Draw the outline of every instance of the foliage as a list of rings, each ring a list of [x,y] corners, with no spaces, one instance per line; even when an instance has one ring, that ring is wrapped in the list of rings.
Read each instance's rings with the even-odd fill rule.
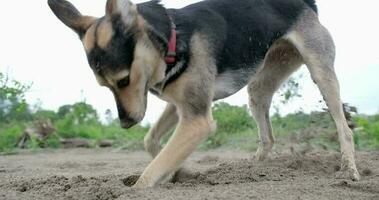
[[[300,76],[296,78],[292,77],[286,82],[285,82],[279,90],[280,96],[282,96],[281,102],[282,104],[286,104],[290,102],[293,98],[297,97],[301,97],[300,93],[300,89],[301,89],[299,86],[298,80],[302,78],[302,75],[300,75]]]
[[[102,125],[99,121],[97,113],[95,109],[90,105],[84,102],[80,102],[72,105],[65,105],[59,108],[56,117],[57,119],[55,123],[58,133],[61,137],[66,138],[77,138],[75,137],[84,138],[99,138],[101,134],[102,129]]]
[[[77,124],[90,123],[95,123],[99,121],[97,112],[93,107],[93,106],[88,104],[84,102],[80,102],[72,105],[65,105],[59,108],[58,111],[57,116],[58,114],[58,119],[61,119],[70,118],[75,125]]]
[[[59,119],[57,114],[53,111],[52,110],[48,110],[40,109],[42,110],[37,110],[34,114],[33,118],[36,120],[52,120],[50,121],[55,122]]]
[[[369,147],[379,147],[379,115],[375,115],[373,116],[358,116],[354,119],[356,120],[359,127],[356,136],[356,140],[360,141],[358,142],[358,148]]]
[[[256,127],[256,125],[252,119],[251,115],[249,114],[249,110],[247,106],[246,105],[241,107],[237,106],[233,106],[226,103],[217,103],[213,108],[213,115],[218,124],[218,131],[221,132],[234,132],[247,130],[252,129]]]
[[[230,105],[226,103],[217,103],[213,108],[213,114],[214,118],[217,123],[217,130],[215,134],[209,137],[205,143],[205,148],[215,148],[223,145],[229,141],[231,135],[238,133],[250,131],[256,127],[254,121],[250,115],[247,106],[239,107]]]
[[[0,122],[8,122],[11,120],[16,120],[21,121],[30,120],[32,116],[31,115],[28,105],[25,99],[25,93],[29,90],[31,86],[23,84],[18,81],[12,79],[7,75],[0,72]]]
[[[12,124],[5,125],[1,125],[0,128],[0,152],[6,152],[10,151],[15,148],[16,145],[18,140],[21,136],[23,132],[24,127],[18,123],[10,123]]]
[[[309,114],[308,114],[301,112],[296,112],[298,113],[289,114],[284,117],[279,116],[281,115],[275,114],[272,118],[272,122],[273,126],[275,129],[276,135],[285,135],[292,131],[301,130],[306,129],[312,126],[313,127],[318,127],[326,129],[334,129],[334,124],[329,114],[324,112],[313,112]]]

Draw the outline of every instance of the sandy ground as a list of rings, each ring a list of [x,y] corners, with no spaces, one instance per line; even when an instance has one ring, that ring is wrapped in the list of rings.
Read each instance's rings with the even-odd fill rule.
[[[197,152],[185,163],[185,168],[191,171],[191,176],[180,176],[176,178],[176,182],[165,184],[155,188],[145,189],[133,189],[127,186],[134,175],[139,174],[149,162],[149,156],[143,152],[136,152],[118,151],[109,149],[97,150],[77,149],[73,150],[63,150],[34,153],[25,153],[9,156],[0,156],[0,199],[12,200],[17,199],[146,199],[258,199],[342,199],[379,199],[379,152],[357,152],[358,167],[363,179],[359,182],[339,180],[334,179],[335,172],[339,167],[339,154],[335,152],[317,151],[309,152],[304,155],[295,153],[277,153],[272,155],[270,159],[261,163],[254,162],[250,153],[235,151],[226,151]]]

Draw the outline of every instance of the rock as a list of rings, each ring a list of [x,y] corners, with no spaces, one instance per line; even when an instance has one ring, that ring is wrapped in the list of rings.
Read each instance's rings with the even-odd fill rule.
[[[90,146],[90,141],[87,139],[77,138],[73,138],[71,139],[63,139],[61,142],[64,148],[89,148]]]
[[[103,148],[112,147],[114,143],[114,141],[112,140],[100,140],[98,146],[99,144],[99,147]]]

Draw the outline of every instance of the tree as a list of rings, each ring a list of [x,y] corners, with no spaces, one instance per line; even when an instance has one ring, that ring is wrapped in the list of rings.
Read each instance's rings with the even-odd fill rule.
[[[106,120],[105,118],[107,125],[110,125],[115,122],[115,117],[114,119],[113,114],[111,110],[109,109],[107,109],[105,113]]]
[[[89,123],[94,122],[99,122],[99,120],[97,112],[93,107],[93,106],[84,102],[80,102],[72,105],[67,105],[61,106],[58,110],[57,114],[59,119],[68,119],[72,120],[72,123],[77,124]]]
[[[26,102],[25,98],[25,94],[31,87],[31,85],[22,84],[18,81],[12,79],[6,74],[0,73],[0,122],[8,122],[14,120],[23,121],[32,119],[31,113],[29,109],[29,105]]]

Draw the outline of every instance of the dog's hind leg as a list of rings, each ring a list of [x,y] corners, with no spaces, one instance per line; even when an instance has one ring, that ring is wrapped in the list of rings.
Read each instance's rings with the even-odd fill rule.
[[[144,142],[145,150],[154,158],[156,157],[161,150],[161,147],[160,142],[162,137],[169,133],[170,130],[174,128],[178,121],[178,116],[176,112],[176,107],[172,104],[168,104],[165,109],[163,113],[155,125],[150,129],[148,133],[145,137]]]
[[[344,115],[342,103],[340,99],[340,92],[339,83],[334,69],[335,51],[333,40],[329,33],[319,22],[316,15],[310,11],[304,13],[304,15],[295,26],[293,30],[288,34],[288,38],[297,48],[301,54],[311,74],[312,78],[319,88],[329,109],[331,115],[335,122],[338,132],[342,155],[341,164],[341,169],[337,174],[337,178],[348,178],[354,180],[359,180],[360,177],[356,167],[354,155],[355,151],[354,149],[353,132],[349,127]]]
[[[274,137],[272,133],[272,129],[269,114],[270,107],[274,94],[285,80],[286,81],[291,74],[298,69],[302,62],[301,58],[295,48],[288,42],[284,40],[277,41],[269,51],[259,72],[253,76],[248,86],[249,100],[249,104],[254,118],[258,125],[260,142],[255,157],[256,160],[261,161],[265,159],[270,152],[274,144]]]

